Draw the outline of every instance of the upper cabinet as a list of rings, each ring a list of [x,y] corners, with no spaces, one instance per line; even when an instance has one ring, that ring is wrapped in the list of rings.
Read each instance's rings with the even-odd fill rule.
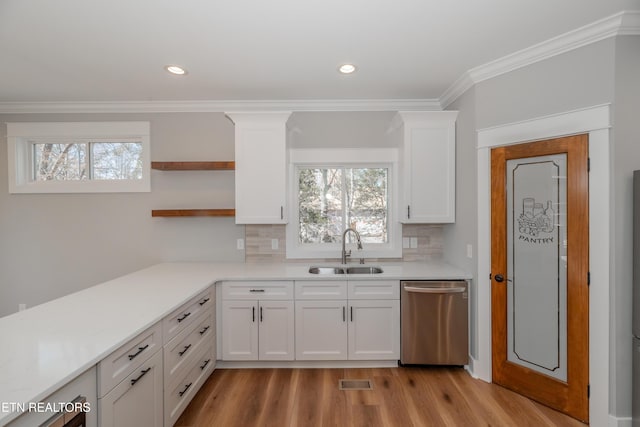
[[[235,123],[235,216],[237,224],[285,224],[287,220],[287,166],[286,123],[292,112],[247,112],[225,113]]]
[[[455,123],[458,111],[429,111],[427,112],[398,112],[393,122],[392,133],[400,148],[401,191],[400,198],[400,223],[455,223]]]

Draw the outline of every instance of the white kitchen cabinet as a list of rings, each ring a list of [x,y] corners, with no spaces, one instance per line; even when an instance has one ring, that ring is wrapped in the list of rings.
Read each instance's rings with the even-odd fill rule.
[[[163,380],[162,351],[156,351],[153,356],[141,363],[138,368],[104,396],[99,399],[99,426],[104,427],[137,427],[141,426],[158,427],[163,427]]]
[[[222,284],[222,360],[294,360],[294,324],[293,282],[226,282]],[[285,299],[277,300],[273,298],[278,296]]]
[[[237,224],[285,224],[287,220],[287,169],[286,123],[292,112],[227,112],[226,115],[235,123],[235,216]]]
[[[400,351],[400,317],[399,282],[391,280],[355,280],[351,281],[296,281],[296,317],[295,321],[296,333],[296,360],[398,360]]]
[[[212,346],[200,348],[197,353],[192,353],[194,357],[194,363],[190,364],[186,373],[175,381],[165,383],[164,416],[164,427],[172,427],[214,369],[215,361],[215,346]]]
[[[215,352],[216,311],[215,290],[211,287],[184,303],[163,319],[164,339],[163,352],[164,378],[163,398],[164,426],[171,427],[182,413],[195,394],[214,369],[216,357]]]
[[[372,299],[370,300],[349,300],[348,345],[348,359],[353,360],[398,360],[400,356],[400,300],[390,300]]]
[[[99,425],[105,427],[121,427],[147,425],[151,427],[159,427],[163,425],[163,378],[162,333],[161,323],[158,322],[123,345],[104,359],[98,364],[97,375],[99,418]]]
[[[214,289],[210,288],[190,300],[175,310],[163,319],[163,340],[165,344],[167,343],[187,327],[200,316],[201,313],[205,312],[215,305]]]
[[[259,301],[258,311],[259,327],[259,360],[294,360],[294,305],[293,301]]]
[[[222,360],[258,360],[258,324],[256,321],[257,301],[237,300],[223,300],[222,305]]]
[[[295,304],[295,324],[296,328],[295,333],[296,360],[347,360],[347,300],[297,300]]]
[[[429,111],[423,112],[413,111],[411,112],[399,112],[395,118],[392,133],[401,149],[400,163],[402,176],[400,212],[400,221],[404,223],[455,223],[455,123],[458,111]]]

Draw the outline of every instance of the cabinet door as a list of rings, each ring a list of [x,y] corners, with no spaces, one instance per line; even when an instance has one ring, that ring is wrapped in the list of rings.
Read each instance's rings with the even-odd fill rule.
[[[135,371],[99,400],[99,425],[103,427],[137,427],[141,426],[158,427],[163,427],[163,384],[162,351],[157,351],[153,356],[143,363]]]
[[[404,121],[404,133],[402,145],[403,179],[403,196],[404,202],[400,208],[402,223],[450,223],[455,222],[455,119],[458,112],[452,111],[440,112],[415,112],[399,113]]]
[[[287,156],[286,147],[286,121],[292,112],[266,112],[264,113],[230,113],[226,114],[235,122],[235,186],[236,224],[281,224],[286,223]]]
[[[293,301],[260,301],[259,306],[259,360],[294,360],[294,305]]]
[[[222,302],[222,360],[258,360],[258,306],[257,301],[240,301],[233,300]]]
[[[332,301],[295,301],[295,336],[296,360],[347,360],[347,304],[346,300],[336,300]]]
[[[398,360],[400,353],[400,315],[399,300],[349,300],[349,324],[348,328],[349,360]]]

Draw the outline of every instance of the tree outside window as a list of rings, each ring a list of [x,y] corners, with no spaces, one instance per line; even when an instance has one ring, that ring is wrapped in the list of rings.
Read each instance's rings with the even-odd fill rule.
[[[299,232],[299,243],[304,244],[339,243],[346,228],[351,227],[359,232],[364,243],[388,243],[388,168],[356,168],[340,167],[318,168],[298,168]],[[347,243],[354,237],[349,233]]]

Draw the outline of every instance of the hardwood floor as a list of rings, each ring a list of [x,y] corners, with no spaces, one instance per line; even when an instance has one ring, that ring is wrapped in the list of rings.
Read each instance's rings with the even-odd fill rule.
[[[244,426],[304,427],[313,426],[505,426],[571,426],[584,427],[585,424],[523,397],[499,386],[474,379],[461,368],[422,367],[382,369],[221,369],[214,372],[176,423],[175,427]],[[342,378],[372,380],[373,391],[339,391],[337,382]]]

